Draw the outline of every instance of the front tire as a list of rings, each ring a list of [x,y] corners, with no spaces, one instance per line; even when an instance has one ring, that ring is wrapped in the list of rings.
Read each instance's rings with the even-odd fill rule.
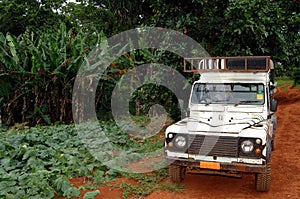
[[[186,167],[174,165],[170,165],[169,168],[169,175],[172,182],[179,183],[183,181],[185,177],[186,171]]]
[[[255,174],[255,187],[256,191],[264,192],[269,191],[270,187],[271,179],[271,164],[270,160],[267,164],[266,169],[264,173]]]

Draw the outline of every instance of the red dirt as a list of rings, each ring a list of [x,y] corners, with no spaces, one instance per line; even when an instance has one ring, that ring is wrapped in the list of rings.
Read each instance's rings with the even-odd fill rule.
[[[80,190],[81,194],[81,197],[77,198],[79,199],[83,198],[83,197],[86,192],[90,192],[98,190],[101,192],[93,198],[96,199],[115,199],[122,198],[122,193],[123,191],[119,188],[122,183],[125,182],[128,184],[135,185],[136,185],[136,181],[132,179],[120,178],[116,179],[118,180],[113,181],[106,185],[98,187],[98,188],[91,190],[87,189],[83,190],[83,189]],[[92,181],[90,181],[85,177],[81,177],[77,178],[72,178],[70,179],[70,183],[76,187],[79,187],[87,184]]]
[[[245,175],[241,178],[232,178],[220,176],[200,175],[187,175],[185,179],[182,183],[185,186],[181,193],[157,190],[145,198],[148,199],[172,199],[227,198],[274,198],[278,199],[289,198],[300,198],[300,110],[300,90],[290,88],[286,90],[279,88],[276,93],[276,98],[279,102],[278,113],[277,111],[278,123],[276,141],[276,149],[272,154],[272,181],[270,191],[265,193],[256,192],[254,188],[254,175],[248,174]],[[103,186],[99,188],[101,193],[94,198],[103,199],[114,199],[122,197],[122,190],[118,186],[114,187],[113,184],[117,185],[127,179],[121,178],[107,186]],[[77,179],[71,179],[71,181],[74,185],[79,186],[84,182],[84,178],[79,178]],[[130,182],[127,180],[128,183],[133,183],[135,182]]]

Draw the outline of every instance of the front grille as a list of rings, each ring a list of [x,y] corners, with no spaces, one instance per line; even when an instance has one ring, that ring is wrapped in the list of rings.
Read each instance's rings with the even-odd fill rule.
[[[190,143],[189,147],[188,148],[188,154],[199,155],[213,156],[226,157],[238,157],[238,138],[236,137],[226,137],[222,136],[220,137],[216,136],[194,135],[189,135],[188,138],[188,143]]]

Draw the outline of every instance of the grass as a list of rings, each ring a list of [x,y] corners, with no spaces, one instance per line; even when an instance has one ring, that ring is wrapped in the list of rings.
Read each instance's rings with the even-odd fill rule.
[[[159,189],[163,191],[178,192],[182,192],[183,188],[184,190],[184,185],[175,183],[168,182],[168,183],[161,185]]]
[[[282,77],[275,78],[275,82],[277,82],[277,86],[280,86],[288,84],[293,84],[293,79],[290,77],[284,77],[286,76]]]
[[[277,87],[281,87],[284,90],[288,90],[289,87],[293,86],[294,82],[294,80],[292,78],[288,77],[279,77],[281,78],[276,78],[275,81],[277,83]],[[299,88],[300,88],[300,85],[297,85],[294,87]]]
[[[167,179],[168,175],[168,171],[167,168],[163,168],[156,171],[156,172],[144,174],[125,174],[126,178],[130,179],[134,179],[136,181],[135,185],[124,182],[120,185],[120,188],[124,190],[123,191],[122,198],[140,198],[144,196],[146,196],[150,194],[155,190],[167,191],[174,192],[180,192],[184,189],[184,185],[170,182],[163,182]]]
[[[136,181],[136,184],[134,185],[123,182],[120,186],[123,190],[122,198],[140,198],[141,196],[145,196],[150,194],[151,193],[155,190],[160,188],[160,183],[165,180],[168,176],[168,173],[166,168],[164,168],[152,173],[134,174],[125,174],[126,178],[133,179]]]

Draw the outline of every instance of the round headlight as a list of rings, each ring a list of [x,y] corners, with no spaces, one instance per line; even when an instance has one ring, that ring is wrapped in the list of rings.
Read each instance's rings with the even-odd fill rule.
[[[169,133],[168,136],[168,138],[171,138],[169,139],[173,138],[173,134],[171,133]]]
[[[250,140],[246,140],[242,142],[241,145],[241,150],[245,153],[249,153],[253,151],[254,147],[253,142],[250,141]]]
[[[175,138],[175,142],[174,142],[176,147],[179,148],[184,148],[186,146],[187,142],[185,137],[183,136],[178,136]]]
[[[256,144],[261,144],[261,139],[256,139]]]

